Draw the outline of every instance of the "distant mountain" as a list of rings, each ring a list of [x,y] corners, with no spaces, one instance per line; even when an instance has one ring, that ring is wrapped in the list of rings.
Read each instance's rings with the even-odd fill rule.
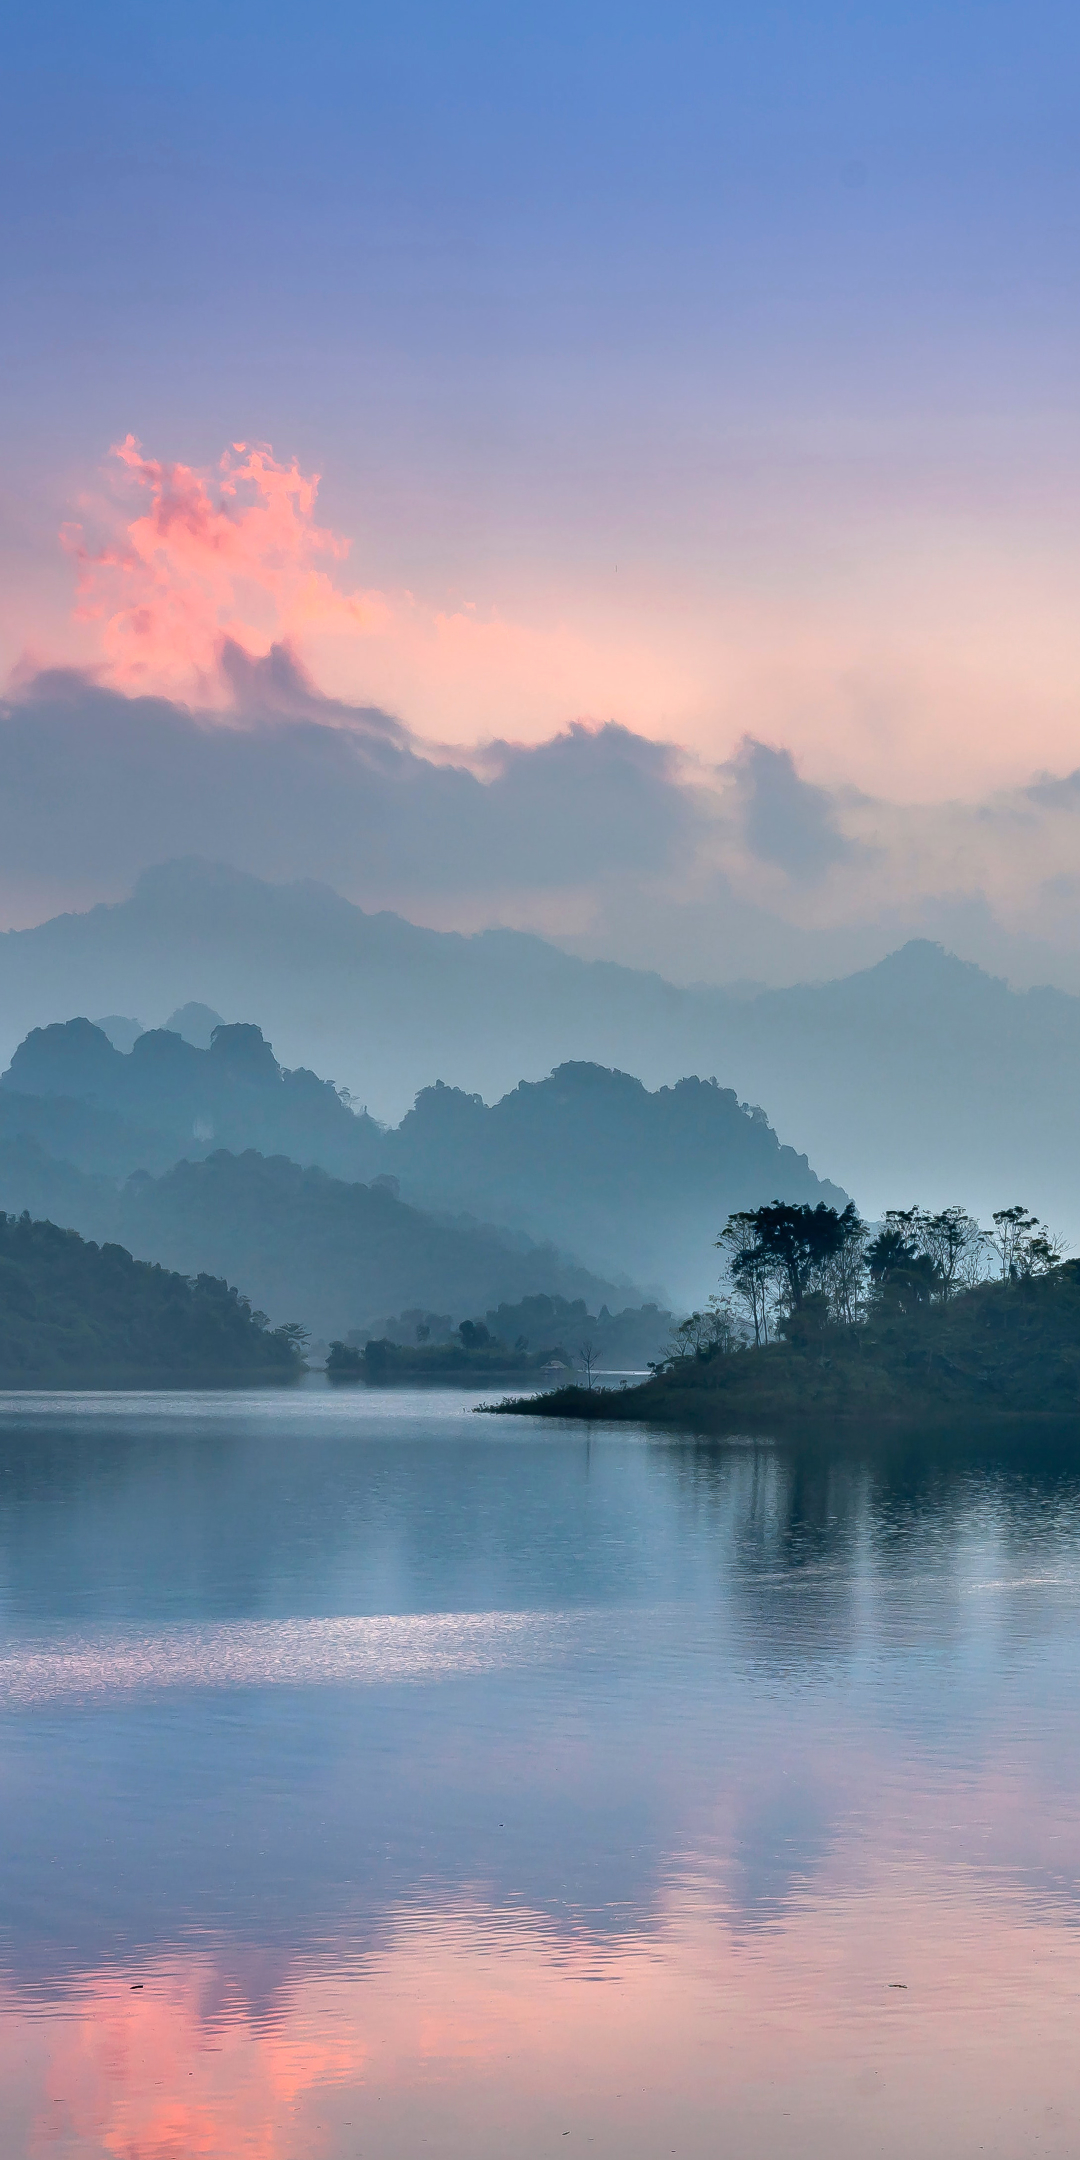
[[[499,930],[468,937],[416,927],[391,914],[368,915],[317,884],[274,886],[220,867],[187,861],[146,873],[131,900],[0,936],[0,1003],[9,1055],[29,1027],[88,1011],[163,1017],[185,1001],[201,1000],[234,1019],[259,1021],[286,1065],[307,1066],[346,1085],[380,1117],[396,1123],[435,1078],[491,1101],[565,1063],[588,1061],[634,1073],[650,1089],[713,1072],[742,1099],[764,1103],[783,1139],[828,1171],[869,1213],[917,1197],[937,1203],[957,1197],[984,1214],[1005,1196],[1024,1200],[1080,1241],[1080,1148],[1077,1143],[1080,998],[1050,989],[1019,992],[927,942],[916,941],[873,968],[833,983],[751,993],[674,986],[656,975],[572,958],[534,936]],[[739,954],[717,956],[718,973],[740,973]]]
[[[142,1022],[129,1016],[114,1014],[96,1018],[93,1024],[101,1030],[117,1050],[123,1053],[129,1052],[137,1038],[146,1031]]]
[[[356,1181],[391,1176],[414,1206],[502,1225],[532,1240],[570,1251],[607,1278],[630,1274],[692,1304],[715,1278],[714,1242],[730,1210],[777,1197],[843,1205],[847,1195],[815,1175],[804,1158],[780,1143],[762,1111],[741,1106],[733,1092],[693,1078],[653,1093],[629,1075],[584,1062],[564,1065],[542,1083],[523,1083],[490,1109],[479,1096],[439,1085],[423,1090],[399,1129],[385,1132],[309,1071],[282,1071],[257,1026],[217,1026],[208,1050],[197,1049],[166,1030],[144,1032],[125,1056],[85,1019],[31,1031],[0,1082],[0,1135],[25,1135],[88,1173],[112,1176],[163,1171],[180,1157],[201,1158],[220,1148],[280,1153]]]
[[[0,1208],[43,1215],[92,1239],[118,1241],[131,1252],[193,1276],[205,1271],[238,1284],[275,1323],[298,1319],[321,1337],[343,1336],[379,1313],[414,1306],[449,1313],[455,1322],[540,1293],[587,1301],[590,1310],[642,1302],[629,1282],[604,1279],[543,1246],[530,1246],[481,1224],[437,1219],[404,1203],[388,1184],[349,1183],[278,1157],[217,1151],[201,1162],[182,1161],[160,1179],[140,1172],[122,1186],[53,1160],[31,1141],[0,1142]]]
[[[534,936],[497,929],[469,937],[416,927],[393,913],[368,914],[315,882],[277,886],[215,864],[187,860],[144,873],[131,899],[0,936],[0,1057],[9,1057],[29,1030],[76,1014],[137,1012],[158,1021],[196,1000],[236,1021],[259,1021],[286,1067],[308,1066],[348,1088],[379,1118],[397,1123],[421,1088],[437,1078],[492,1097],[571,1058],[638,1070],[648,1083],[676,1079],[687,1070],[713,1070],[719,1038],[716,1026],[701,1027],[701,998],[632,969],[574,959]]]
[[[578,1061],[562,1065],[544,1081],[521,1084],[489,1109],[480,1097],[439,1085],[425,1089],[398,1129],[385,1135],[380,1161],[400,1178],[402,1191],[432,1207],[469,1210],[577,1251],[605,1273],[628,1267],[638,1280],[660,1284],[685,1303],[703,1297],[719,1270],[713,1245],[729,1213],[774,1197],[843,1207],[848,1196],[812,1171],[805,1157],[781,1144],[762,1111],[741,1106],[732,1091],[693,1077],[653,1092],[625,1073]]]
[[[211,1047],[214,1031],[224,1024],[223,1016],[212,1008],[197,1001],[190,1001],[174,1011],[163,1023],[167,1031],[178,1033],[187,1042],[200,1049],[207,1050]],[[117,1043],[117,1047],[125,1046]]]
[[[30,1133],[52,1152],[91,1172],[126,1174],[138,1168],[160,1172],[185,1155],[202,1156],[219,1147],[281,1152],[354,1179],[378,1172],[381,1130],[369,1117],[354,1114],[331,1085],[307,1070],[282,1070],[258,1027],[249,1024],[217,1025],[205,1050],[164,1028],[142,1032],[124,1055],[101,1030],[82,1017],[31,1031],[0,1080],[0,1134]]]

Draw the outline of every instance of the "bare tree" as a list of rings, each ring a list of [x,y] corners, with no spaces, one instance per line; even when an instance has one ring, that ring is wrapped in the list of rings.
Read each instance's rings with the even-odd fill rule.
[[[595,1346],[590,1338],[579,1346],[579,1356],[586,1375],[587,1390],[591,1391],[593,1383],[593,1367],[597,1353]]]
[[[1039,1219],[1019,1205],[994,1212],[993,1219],[994,1228],[987,1237],[998,1257],[1002,1282],[1012,1282],[1047,1272],[1061,1261],[1065,1248],[1062,1240],[1053,1235]]]
[[[979,1277],[986,1238],[977,1221],[961,1206],[957,1204],[946,1207],[936,1214],[911,1211],[919,1248],[932,1259],[937,1274],[939,1291],[944,1303],[962,1287],[968,1287]]]
[[[672,1332],[669,1355],[676,1360],[730,1354],[738,1345],[738,1329],[732,1316],[729,1300],[713,1293],[703,1311],[696,1310],[679,1322]]]
[[[864,1310],[867,1278],[866,1259],[868,1232],[865,1224],[856,1217],[851,1223],[844,1239],[825,1269],[822,1287],[826,1290],[834,1317],[847,1325],[856,1326]]]
[[[753,1327],[755,1344],[769,1343],[770,1338],[770,1322],[775,1320],[778,1288],[776,1264],[771,1257],[761,1252],[752,1215],[748,1213],[730,1215],[724,1230],[716,1242],[717,1248],[725,1253],[732,1296],[743,1306]]]

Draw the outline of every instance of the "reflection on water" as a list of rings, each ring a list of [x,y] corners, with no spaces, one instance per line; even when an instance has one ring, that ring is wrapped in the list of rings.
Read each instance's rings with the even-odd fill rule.
[[[1080,1472],[1031,1443],[1005,1461],[798,1451],[475,1419],[460,1395],[341,1396],[313,1389],[295,1395],[0,1399],[0,1979],[5,2152],[148,2160],[540,2155],[585,2147],[596,2156],[952,2156],[1072,2152],[1080,2142],[1075,2033],[1080,2014]]]

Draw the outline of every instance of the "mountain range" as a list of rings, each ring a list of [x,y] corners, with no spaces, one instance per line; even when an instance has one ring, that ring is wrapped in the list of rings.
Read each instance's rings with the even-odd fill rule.
[[[488,1304],[539,1291],[564,1294],[577,1267],[574,1295],[633,1288],[631,1278],[690,1303],[705,1296],[716,1277],[715,1240],[729,1212],[770,1197],[843,1205],[846,1197],[778,1139],[765,1117],[713,1082],[688,1079],[653,1093],[627,1074],[583,1062],[565,1065],[541,1082],[523,1083],[495,1105],[440,1083],[423,1090],[399,1128],[386,1130],[307,1069],[283,1070],[256,1024],[219,1024],[205,1050],[169,1030],[148,1030],[121,1053],[98,1026],[81,1017],[30,1032],[0,1080],[0,1205],[50,1214],[83,1232],[134,1241],[133,1250],[229,1275],[258,1297],[307,1318],[316,1279],[325,1308],[329,1249],[339,1241],[342,1207],[351,1208],[355,1248],[333,1296],[334,1325],[358,1326],[375,1305],[447,1303],[463,1318],[478,1295]],[[313,1177],[291,1187],[306,1221],[321,1212],[328,1253],[291,1246],[278,1201],[282,1177],[294,1168]],[[246,1245],[229,1243],[228,1208],[217,1198],[237,1156],[248,1166],[235,1196],[266,1215],[261,1242],[253,1216]],[[382,1191],[378,1210],[363,1217],[391,1272],[382,1285],[360,1263],[360,1225],[369,1185]],[[403,1215],[423,1211],[430,1254],[422,1260],[419,1216],[399,1245],[409,1260],[390,1263],[388,1196]],[[183,1189],[183,1251],[175,1243],[175,1194]],[[263,1289],[271,1249],[281,1246],[273,1290]],[[485,1223],[487,1245],[478,1274],[475,1241]],[[454,1258],[446,1243],[451,1230],[461,1249]]]
[[[1080,998],[1052,989],[1011,990],[1005,982],[923,940],[910,943],[874,967],[831,983],[754,991],[675,985],[652,973],[574,958],[536,936],[501,929],[468,936],[419,927],[389,913],[368,914],[318,884],[273,885],[219,865],[187,860],[144,873],[130,899],[0,936],[0,1003],[9,1057],[29,1028],[84,1012],[164,1018],[185,1001],[200,1000],[233,1022],[258,1021],[287,1069],[311,1068],[348,1087],[376,1118],[398,1124],[422,1089],[439,1080],[490,1103],[568,1063],[595,1064],[633,1074],[650,1090],[711,1073],[741,1101],[765,1104],[776,1131],[874,1215],[890,1204],[962,1200],[979,1213],[1021,1199],[1066,1233],[1080,1238],[1080,1153],[1074,1144]]]

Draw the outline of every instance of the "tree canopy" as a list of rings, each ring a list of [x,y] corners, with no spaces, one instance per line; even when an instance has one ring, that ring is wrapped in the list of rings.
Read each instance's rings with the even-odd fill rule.
[[[271,1331],[240,1291],[207,1273],[191,1278],[136,1259],[120,1244],[97,1245],[51,1223],[0,1213],[0,1377],[6,1386],[58,1385],[128,1377],[163,1382],[177,1378],[242,1376],[287,1378],[301,1371],[304,1331],[291,1324]]]

